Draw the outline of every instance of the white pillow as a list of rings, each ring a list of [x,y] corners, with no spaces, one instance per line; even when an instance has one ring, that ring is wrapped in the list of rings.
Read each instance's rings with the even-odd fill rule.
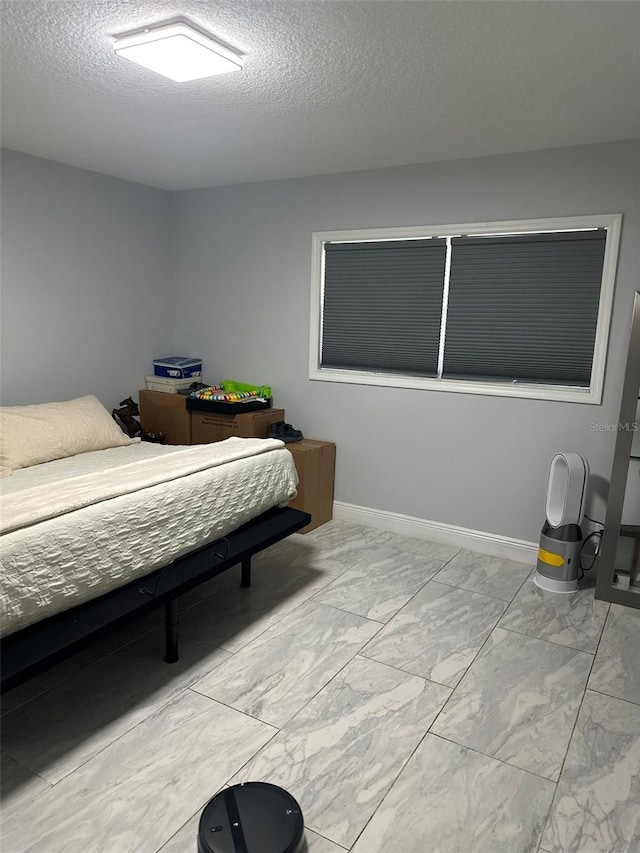
[[[14,470],[86,452],[128,445],[139,441],[125,435],[106,409],[95,396],[89,395],[69,401],[34,405],[0,408],[0,466]]]

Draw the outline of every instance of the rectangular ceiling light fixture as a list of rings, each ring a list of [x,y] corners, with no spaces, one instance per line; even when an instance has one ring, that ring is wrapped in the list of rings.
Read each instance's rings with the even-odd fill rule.
[[[183,82],[221,74],[242,69],[243,65],[242,57],[208,35],[202,33],[185,23],[173,23],[147,29],[143,31],[118,38],[114,46],[114,51],[119,55],[177,82]]]

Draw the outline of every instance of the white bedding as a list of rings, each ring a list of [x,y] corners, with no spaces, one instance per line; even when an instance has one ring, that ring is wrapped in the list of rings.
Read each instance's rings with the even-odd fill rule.
[[[5,635],[122,585],[224,535],[273,506],[286,503],[295,492],[297,476],[291,455],[279,441],[233,438],[216,444],[182,448],[144,443],[87,453],[14,471],[11,477],[0,480],[3,534],[0,540],[2,566],[0,589],[1,634]]]

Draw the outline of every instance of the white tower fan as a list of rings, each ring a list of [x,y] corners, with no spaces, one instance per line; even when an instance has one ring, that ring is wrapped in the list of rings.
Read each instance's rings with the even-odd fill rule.
[[[534,583],[543,590],[558,593],[571,593],[577,590],[581,571],[580,560],[583,538],[580,526],[586,485],[589,471],[587,462],[579,453],[557,453],[551,461],[546,506],[546,520],[541,533]]]

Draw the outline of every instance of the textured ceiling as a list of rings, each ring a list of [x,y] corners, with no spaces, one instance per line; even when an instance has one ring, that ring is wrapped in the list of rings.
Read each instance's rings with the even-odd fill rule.
[[[352,170],[640,137],[640,2],[452,2],[353,0],[238,0],[167,2],[163,0],[66,0],[2,2],[2,143],[5,147],[167,189],[182,189]],[[177,15],[185,15],[246,52],[245,71],[179,85],[114,55],[111,36]]]

